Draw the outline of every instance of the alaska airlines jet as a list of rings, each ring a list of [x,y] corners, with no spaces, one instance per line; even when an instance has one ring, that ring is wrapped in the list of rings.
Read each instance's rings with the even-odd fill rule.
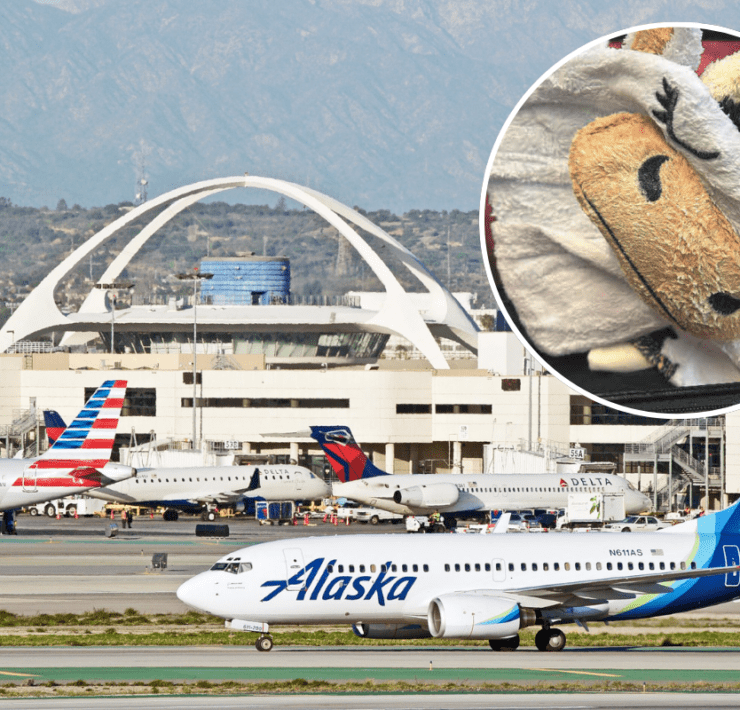
[[[740,501],[728,509],[657,532],[622,535],[603,533],[584,535],[560,533],[537,537],[535,545],[530,535],[444,535],[431,539],[425,536],[361,535],[303,538],[262,543],[227,554],[206,571],[185,582],[177,591],[178,598],[191,607],[226,619],[228,629],[261,632],[256,647],[265,652],[273,646],[269,625],[351,623],[357,635],[369,638],[435,638],[488,640],[492,650],[515,650],[519,644],[519,629],[540,625],[534,641],[540,651],[561,651],[567,642],[564,632],[555,626],[561,624],[638,619],[703,608],[740,597]]]
[[[624,490],[626,514],[635,514],[652,508],[649,498],[638,491],[623,477],[612,474],[589,474],[569,475],[549,474],[403,474],[391,475],[379,469],[364,455],[347,426],[311,426],[311,435],[320,445],[341,483],[333,485],[334,494],[371,506],[397,513],[415,515],[439,511],[446,519],[492,510],[515,510],[539,508],[559,508],[567,506],[569,493],[578,492],[593,493]]]
[[[293,465],[196,467],[184,468],[138,468],[136,478],[89,492],[89,496],[112,502],[165,508],[164,520],[177,520],[179,511],[196,514],[200,512],[204,520],[215,520],[218,506],[231,505],[243,509],[247,499],[274,501],[313,501],[331,496],[331,486],[304,467]],[[55,410],[44,410],[47,435],[51,441],[65,429],[64,421]]]
[[[110,462],[118,420],[125,395],[127,381],[111,381],[103,383],[90,398],[75,420],[45,453],[35,459],[0,459],[0,511],[11,511],[26,505],[51,500],[123,480],[136,474],[133,468]]]

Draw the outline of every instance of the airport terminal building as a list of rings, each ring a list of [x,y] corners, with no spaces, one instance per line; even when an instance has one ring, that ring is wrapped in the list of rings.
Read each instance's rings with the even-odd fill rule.
[[[412,253],[357,212],[315,191],[278,180],[246,176],[196,183],[144,203],[91,237],[38,285],[0,331],[0,454],[6,456],[40,436],[39,415],[43,409],[56,409],[68,422],[104,377],[127,380],[128,386],[117,442],[124,448],[156,440],[160,445],[278,458],[323,468],[320,449],[307,434],[310,425],[345,424],[378,466],[392,472],[532,472],[557,470],[557,461],[569,458],[611,462],[664,505],[689,491],[697,505],[719,506],[722,490],[733,500],[740,492],[740,414],[706,420],[670,422],[625,414],[593,402],[542,371],[508,329],[481,331],[470,314]],[[267,189],[297,200],[322,216],[348,240],[378,277],[386,291],[372,294],[353,293],[330,302],[298,303],[290,293],[290,259],[244,255],[202,261],[191,276],[193,296],[162,304],[114,305],[113,296],[127,287],[119,278],[128,263],[160,226],[201,197],[240,187]],[[63,315],[54,302],[53,291],[65,274],[126,225],[149,212],[155,215],[112,262],[77,314]],[[359,232],[370,232],[422,284],[419,293],[404,289],[386,262]],[[385,349],[391,338],[407,341],[406,360]]]

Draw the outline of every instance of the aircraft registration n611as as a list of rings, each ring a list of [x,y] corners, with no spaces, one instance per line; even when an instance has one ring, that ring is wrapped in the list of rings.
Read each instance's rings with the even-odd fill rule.
[[[372,638],[419,638],[487,639],[493,650],[513,650],[519,646],[519,629],[530,626],[541,626],[534,640],[541,651],[560,651],[566,644],[565,634],[555,624],[578,623],[644,618],[697,609],[740,597],[740,501],[729,508],[658,532],[626,535],[606,533],[587,534],[554,533],[533,538],[527,534],[411,536],[385,535],[308,538],[269,542],[238,550],[220,559],[213,567],[184,583],[176,593],[185,604],[223,618],[231,629],[261,632],[256,648],[265,651],[273,646],[268,626],[283,624],[353,624],[356,635]]]

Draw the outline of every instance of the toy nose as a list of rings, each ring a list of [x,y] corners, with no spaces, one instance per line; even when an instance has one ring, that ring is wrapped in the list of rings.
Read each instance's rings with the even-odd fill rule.
[[[710,305],[714,311],[721,315],[731,315],[740,309],[740,299],[736,298],[728,293],[718,292],[711,295],[708,300]]]

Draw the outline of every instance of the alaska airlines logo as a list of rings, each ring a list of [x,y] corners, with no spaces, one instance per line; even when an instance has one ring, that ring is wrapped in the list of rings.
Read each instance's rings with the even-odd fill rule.
[[[307,598],[313,601],[320,600],[368,601],[376,597],[378,605],[385,606],[385,601],[405,600],[417,578],[412,576],[395,577],[387,575],[391,567],[390,561],[381,567],[381,571],[377,576],[332,574],[336,560],[332,560],[325,566],[321,575],[319,574],[325,558],[316,558],[289,579],[267,581],[260,586],[275,588],[260,601],[264,602],[269,601],[291,587],[297,594],[296,599],[301,601]]]

